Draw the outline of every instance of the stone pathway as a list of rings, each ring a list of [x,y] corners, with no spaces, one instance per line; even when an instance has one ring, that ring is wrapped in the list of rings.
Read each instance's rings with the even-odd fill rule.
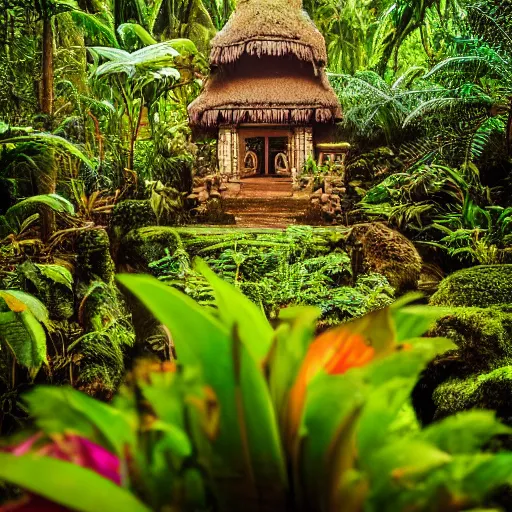
[[[291,178],[281,177],[255,177],[242,179],[240,189],[235,192],[229,192],[225,198],[224,203],[227,213],[234,214],[237,226],[259,228],[285,228],[290,225],[302,223],[300,219],[305,214],[309,204],[309,200],[307,196],[298,197],[293,195]]]

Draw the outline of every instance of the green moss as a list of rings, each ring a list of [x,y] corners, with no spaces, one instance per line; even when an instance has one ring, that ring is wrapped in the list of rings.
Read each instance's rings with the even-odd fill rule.
[[[132,230],[122,239],[118,253],[118,262],[140,270],[148,271],[150,263],[161,259],[166,256],[166,248],[172,254],[178,247],[180,243],[180,239],[175,229],[168,227],[159,227],[155,226],[136,229]]]
[[[143,227],[157,225],[157,218],[152,208],[149,200],[126,200],[119,203],[114,207],[110,221],[109,232],[114,241],[118,241],[131,230]]]
[[[497,307],[492,308],[457,308],[450,314],[440,319],[431,331],[432,335],[450,338],[457,344],[460,353],[471,365],[475,370],[482,369],[493,369],[512,362],[512,313]]]
[[[78,314],[84,333],[68,347],[68,353],[73,356],[76,363],[76,383],[79,389],[99,398],[109,399],[120,384],[125,372],[125,360],[127,351],[134,345],[135,335],[131,320],[131,316],[120,293],[115,285],[96,281],[87,286],[83,284],[79,286],[78,294],[81,306]]]
[[[77,277],[84,282],[89,282],[98,279],[108,283],[113,281],[115,270],[114,264],[110,254],[110,241],[107,233],[104,229],[98,228],[81,232],[78,237],[76,245],[77,253]]]
[[[438,419],[454,413],[472,408],[478,408],[494,410],[499,418],[510,425],[512,424],[512,403],[509,399],[512,395],[512,366],[505,366],[484,374],[470,376],[464,379],[451,379],[440,385],[433,394],[433,400],[437,407],[434,419]]]
[[[509,368],[512,363],[512,311],[507,308],[494,307],[492,308],[454,308],[452,312],[439,320],[430,332],[432,336],[448,337],[457,344],[457,348],[439,356],[430,363],[424,371],[413,392],[413,403],[421,423],[427,424],[436,419],[473,407],[484,407],[501,411],[501,403],[491,397],[498,375],[502,381],[502,372],[508,373],[502,368]]]
[[[438,290],[432,297],[430,303],[434,305],[453,306],[468,306],[485,307],[503,304],[512,304],[512,264],[506,265],[483,265],[461,270],[449,276],[440,283]]]

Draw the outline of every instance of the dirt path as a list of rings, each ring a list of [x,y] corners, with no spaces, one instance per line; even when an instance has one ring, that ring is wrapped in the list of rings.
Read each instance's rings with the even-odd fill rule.
[[[224,201],[227,213],[235,214],[236,225],[241,227],[284,228],[290,225],[301,223],[298,219],[305,214],[309,201],[307,197],[294,197],[292,190],[292,182],[290,178],[258,177],[242,179],[240,190],[236,195],[228,195]]]

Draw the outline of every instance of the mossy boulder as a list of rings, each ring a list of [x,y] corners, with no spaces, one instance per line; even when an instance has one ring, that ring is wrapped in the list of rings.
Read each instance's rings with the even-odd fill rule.
[[[110,252],[110,240],[106,231],[101,228],[96,228],[83,231],[78,235],[76,243],[77,259],[76,267],[77,277],[81,282],[89,282],[95,280],[100,280],[109,283],[113,281],[115,273],[115,267]]]
[[[156,215],[151,205],[150,200],[125,200],[117,204],[113,209],[109,229],[110,235],[114,241],[118,241],[131,230],[148,226],[154,226],[158,224]]]
[[[434,305],[451,306],[465,306],[486,307],[503,304],[512,304],[512,264],[504,265],[482,265],[457,271],[449,276],[441,282],[437,291],[431,298],[430,303]]]
[[[402,234],[380,223],[361,223],[353,226],[347,241],[347,246],[351,251],[354,263],[353,270],[356,274],[374,272],[385,276],[393,288],[399,292],[417,288],[422,266],[422,260],[414,245]]]
[[[421,423],[426,424],[451,414],[474,407],[498,410],[503,419],[502,411],[509,408],[510,396],[497,394],[490,396],[495,384],[503,390],[503,375],[499,370],[512,366],[512,308],[456,308],[449,314],[439,320],[430,332],[432,336],[448,337],[454,341],[458,348],[436,357],[426,368],[415,387],[412,396],[414,406]],[[500,397],[504,399],[503,403],[498,402]]]
[[[123,297],[114,283],[107,283],[100,281],[94,281],[90,283],[79,283],[77,287],[77,294],[80,305],[78,313],[78,320],[83,330],[83,335],[68,347],[68,353],[74,357],[76,368],[76,384],[78,389],[98,398],[107,400],[111,398],[124,377],[126,360],[135,341],[135,334],[130,313]]]
[[[446,381],[437,387],[433,394],[433,401],[436,406],[435,420],[440,419],[458,412],[474,408],[496,410],[497,417],[512,427],[512,403],[510,399],[512,395],[512,366],[505,366],[483,374],[473,375],[464,379],[454,378]]]
[[[138,228],[129,232],[121,241],[118,253],[118,264],[140,271],[148,271],[150,263],[157,261],[165,257],[168,253],[173,254],[181,243],[179,235],[174,228],[161,226]]]

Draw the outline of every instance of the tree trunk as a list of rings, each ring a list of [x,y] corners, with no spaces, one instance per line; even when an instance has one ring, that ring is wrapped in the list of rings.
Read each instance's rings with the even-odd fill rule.
[[[46,1],[43,4],[43,29],[42,52],[42,66],[41,111],[47,116],[46,129],[51,131],[52,125],[54,94],[53,88],[54,84],[53,43],[53,30],[51,16],[46,10]],[[56,187],[57,171],[53,157],[53,150],[52,153],[52,163],[50,168],[45,172],[38,172],[36,180],[37,184],[38,194],[48,194],[55,193]],[[55,213],[48,208],[43,207],[40,213],[41,223],[41,239],[46,242],[56,229],[55,222]]]
[[[54,80],[53,67],[53,31],[51,18],[47,13],[43,13],[43,30],[42,53],[42,82],[41,105],[41,111],[48,116],[52,116],[53,112],[53,84]]]

